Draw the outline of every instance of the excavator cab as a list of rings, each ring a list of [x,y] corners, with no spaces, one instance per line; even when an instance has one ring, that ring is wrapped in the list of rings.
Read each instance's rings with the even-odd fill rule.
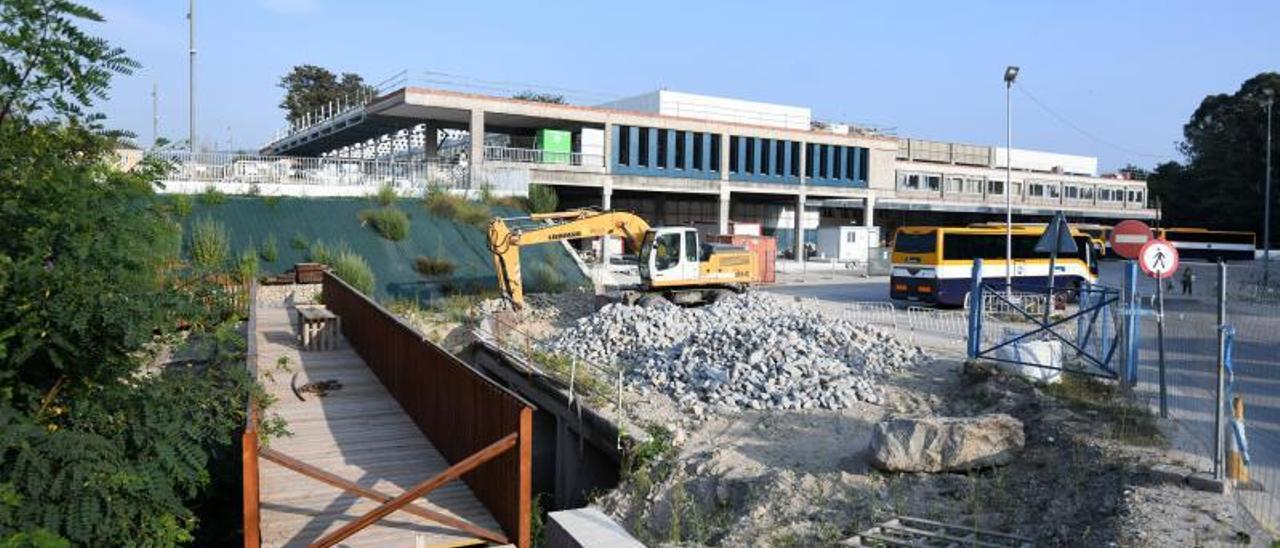
[[[651,228],[645,233],[638,258],[640,278],[643,284],[657,286],[684,283],[698,279],[700,266],[699,262],[700,248],[699,235],[695,229],[680,227]]]

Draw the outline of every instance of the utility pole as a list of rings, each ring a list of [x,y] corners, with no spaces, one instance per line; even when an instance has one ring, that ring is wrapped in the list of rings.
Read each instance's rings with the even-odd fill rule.
[[[159,119],[158,108],[158,83],[153,82],[152,99],[153,121],[152,127],[153,137],[152,147],[153,151],[157,146],[159,137],[158,132]]]
[[[197,149],[196,128],[196,59],[195,36],[195,0],[189,0],[189,11],[188,15],[189,23],[189,137],[188,142],[191,153],[195,153]]]
[[[1263,256],[1264,260],[1263,287],[1269,287],[1270,253],[1271,241],[1270,237],[1272,200],[1271,195],[1271,153],[1272,106],[1274,98],[1274,92],[1272,88],[1267,88],[1263,91],[1267,98],[1266,109],[1267,120],[1265,181],[1264,188],[1264,234],[1263,241],[1264,249]]]

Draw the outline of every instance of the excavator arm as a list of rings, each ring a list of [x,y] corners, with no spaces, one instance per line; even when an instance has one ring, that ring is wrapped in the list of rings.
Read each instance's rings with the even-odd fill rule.
[[[648,223],[633,213],[618,211],[602,211],[584,209],[561,212],[532,215],[526,218],[496,218],[490,223],[488,231],[488,245],[493,254],[499,289],[517,310],[524,307],[524,299],[519,251],[523,246],[568,240],[609,236],[620,237],[627,241],[632,249],[638,249],[645,234],[650,228]],[[545,223],[529,229],[512,229],[507,222],[519,219]]]

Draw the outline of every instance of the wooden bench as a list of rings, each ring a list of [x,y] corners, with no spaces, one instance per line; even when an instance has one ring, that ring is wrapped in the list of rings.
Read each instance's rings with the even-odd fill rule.
[[[296,308],[298,317],[298,328],[300,332],[301,350],[333,350],[337,349],[341,331],[341,319],[324,307],[306,306],[301,306]]]

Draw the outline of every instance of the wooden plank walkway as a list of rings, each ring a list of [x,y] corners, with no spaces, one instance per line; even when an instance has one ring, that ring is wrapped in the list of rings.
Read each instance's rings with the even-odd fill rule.
[[[336,350],[299,352],[293,309],[257,303],[258,376],[265,389],[277,399],[267,412],[283,416],[292,435],[271,440],[268,448],[392,497],[445,470],[449,466],[344,339]],[[262,546],[304,546],[375,508],[378,504],[297,473],[264,458],[259,458]],[[486,544],[468,534],[399,510],[346,540],[344,546],[466,546]],[[464,483],[455,480],[415,502],[423,508],[461,519],[493,531],[502,529]],[[301,402],[289,385],[295,372],[297,385],[335,379],[343,386],[323,397],[303,392]],[[288,358],[288,366],[280,366],[280,357]]]

